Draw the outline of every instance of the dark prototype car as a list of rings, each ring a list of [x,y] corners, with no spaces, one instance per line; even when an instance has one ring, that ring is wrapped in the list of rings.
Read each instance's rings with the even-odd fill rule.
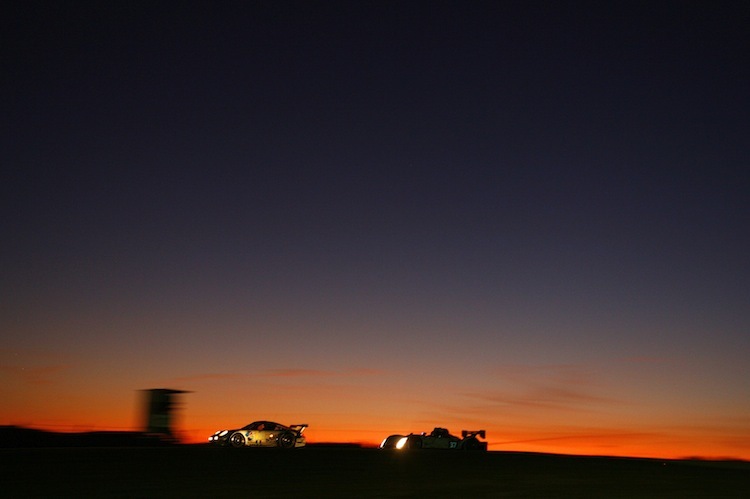
[[[424,433],[416,434],[411,433],[407,435],[391,435],[385,438],[379,447],[382,449],[395,449],[399,450],[414,449],[453,449],[487,451],[487,442],[480,441],[479,438],[485,439],[485,430],[471,431],[463,430],[461,438],[450,434],[448,430],[444,428],[434,428],[432,432],[428,434]]]
[[[308,424],[302,424],[287,426],[269,421],[256,421],[238,429],[217,431],[207,439],[210,443],[238,448],[245,447],[275,447],[287,449],[306,446],[306,441],[302,433]]]

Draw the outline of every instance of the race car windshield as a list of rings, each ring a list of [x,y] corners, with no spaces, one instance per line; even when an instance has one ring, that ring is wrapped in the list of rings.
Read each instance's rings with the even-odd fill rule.
[[[259,430],[257,431],[264,429],[264,423],[262,422],[254,422],[247,425],[243,428],[241,429],[246,430]]]
[[[243,430],[252,430],[257,431],[270,430],[274,430],[279,429],[276,427],[282,426],[277,424],[265,421],[257,421],[252,423],[251,423],[244,427]]]

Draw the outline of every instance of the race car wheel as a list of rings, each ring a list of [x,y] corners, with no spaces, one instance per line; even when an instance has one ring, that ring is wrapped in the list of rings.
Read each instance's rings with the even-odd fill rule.
[[[474,450],[478,450],[480,448],[479,441],[474,438],[469,438],[471,439],[466,440],[463,445],[463,449],[470,451]]]
[[[423,445],[422,439],[418,437],[413,437],[415,438],[409,438],[408,443],[408,448],[413,449],[420,449],[424,446]]]
[[[280,434],[278,438],[278,447],[286,449],[294,448],[296,440],[296,436],[291,432],[286,431]]]
[[[244,447],[246,443],[245,437],[241,433],[237,432],[233,434],[229,437],[229,442],[232,447],[237,448]]]

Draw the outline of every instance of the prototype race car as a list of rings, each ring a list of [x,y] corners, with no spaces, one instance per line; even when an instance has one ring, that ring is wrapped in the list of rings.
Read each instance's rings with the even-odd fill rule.
[[[476,437],[485,438],[485,430],[471,431],[463,430],[461,438],[450,434],[447,429],[437,427],[429,434],[424,433],[416,434],[411,433],[407,435],[390,435],[383,440],[380,446],[381,449],[395,449],[399,450],[410,449],[455,449],[487,451],[487,442],[481,441]]]
[[[276,447],[286,449],[306,446],[306,440],[302,433],[308,424],[300,424],[288,426],[269,421],[256,421],[238,429],[217,431],[208,438],[209,442],[216,445],[230,446],[235,448],[248,447]]]

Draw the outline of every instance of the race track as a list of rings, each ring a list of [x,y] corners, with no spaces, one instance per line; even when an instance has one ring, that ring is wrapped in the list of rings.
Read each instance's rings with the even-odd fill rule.
[[[491,498],[597,498],[606,497],[629,498],[750,498],[750,463],[583,457],[497,452],[425,451],[408,453],[355,448],[315,447],[285,451],[274,449],[238,449],[215,448],[202,446],[96,448],[92,447],[0,449],[3,497],[235,497],[281,498],[302,497],[357,498],[421,497]]]

